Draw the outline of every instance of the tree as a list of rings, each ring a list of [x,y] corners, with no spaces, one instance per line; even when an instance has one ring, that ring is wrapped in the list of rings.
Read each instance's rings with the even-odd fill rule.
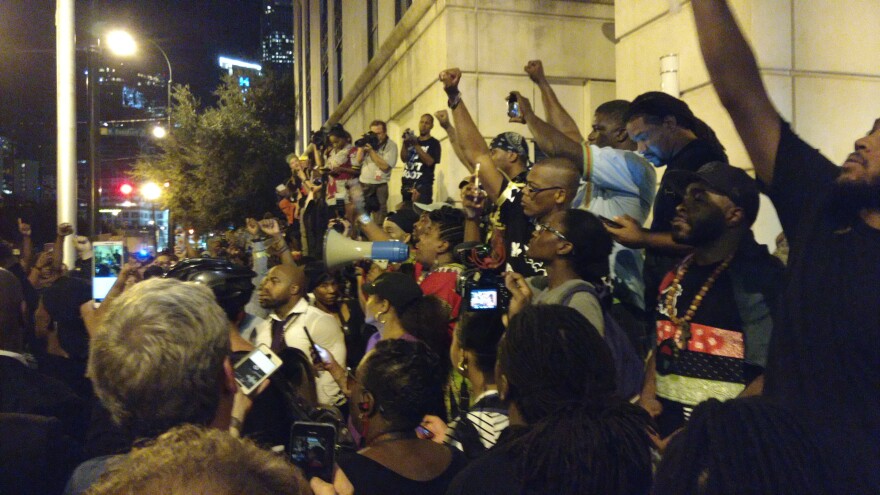
[[[174,103],[171,114],[174,125],[169,135],[158,143],[159,152],[141,157],[131,173],[139,180],[150,180],[160,184],[169,184],[160,200],[178,222],[203,230],[223,228],[240,223],[247,217],[257,217],[276,208],[274,187],[289,178],[289,169],[283,160],[293,137],[293,113],[284,111],[284,86],[271,77],[261,79],[247,92],[242,92],[232,77],[226,77],[215,92],[218,99],[216,106],[200,109],[200,103],[187,86],[174,87]]]

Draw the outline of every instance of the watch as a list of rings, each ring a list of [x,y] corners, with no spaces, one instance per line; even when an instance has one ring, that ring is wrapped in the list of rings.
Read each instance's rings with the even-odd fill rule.
[[[365,225],[370,223],[371,222],[371,218],[369,214],[367,213],[362,213],[357,218],[360,223]]]

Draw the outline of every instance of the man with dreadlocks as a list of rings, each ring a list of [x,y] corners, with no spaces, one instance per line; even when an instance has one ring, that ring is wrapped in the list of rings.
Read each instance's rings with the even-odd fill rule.
[[[451,495],[480,494],[634,495],[648,493],[651,485],[650,441],[647,434],[650,419],[643,410],[615,397],[615,373],[610,351],[594,326],[574,309],[558,305],[528,306],[512,318],[507,331],[499,343],[495,373],[499,397],[509,408],[510,427],[502,433],[495,447],[472,463],[454,479],[447,493]]]
[[[763,397],[749,397],[722,402],[712,399],[698,406],[684,430],[672,439],[657,470],[652,495],[733,495],[740,494],[761,495],[824,495],[833,493],[819,450],[800,418],[793,417],[790,411]]]

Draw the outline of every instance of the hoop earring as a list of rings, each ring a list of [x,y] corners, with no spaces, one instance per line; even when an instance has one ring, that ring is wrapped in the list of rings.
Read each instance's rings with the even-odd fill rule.
[[[458,364],[457,367],[458,372],[463,375],[467,372],[468,368],[468,363],[462,358]]]
[[[386,324],[386,320],[384,320],[380,317],[386,313],[386,311],[381,311],[376,314],[376,320],[381,324]]]

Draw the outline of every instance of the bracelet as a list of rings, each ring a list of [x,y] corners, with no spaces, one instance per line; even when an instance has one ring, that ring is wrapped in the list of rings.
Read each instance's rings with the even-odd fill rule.
[[[371,222],[371,218],[369,214],[367,213],[363,213],[359,215],[357,219],[361,224],[366,225],[370,223]]]
[[[461,101],[461,94],[460,92],[456,92],[455,94],[448,99],[448,107],[453,110],[456,108]]]
[[[230,418],[230,427],[231,429],[235,429],[241,431],[243,424],[242,420],[234,416]]]

